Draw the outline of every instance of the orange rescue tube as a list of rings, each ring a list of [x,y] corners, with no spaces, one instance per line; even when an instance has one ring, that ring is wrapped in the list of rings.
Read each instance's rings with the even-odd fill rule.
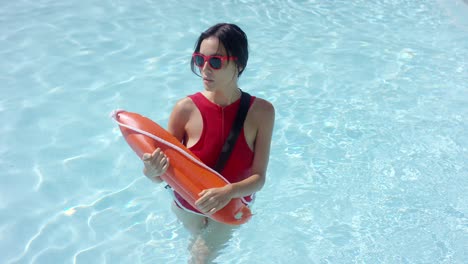
[[[134,151],[141,159],[144,153],[153,153],[155,149],[159,147],[170,160],[170,166],[164,175],[160,177],[196,209],[195,202],[199,197],[199,193],[203,190],[211,188],[223,187],[229,183],[218,173],[201,162],[195,155],[173,136],[167,131],[156,123],[149,119],[136,113],[129,112],[122,110],[117,110],[112,113],[112,116],[119,125],[121,131],[126,141]],[[219,222],[232,225],[239,225],[245,223],[251,218],[252,214],[249,208],[243,202],[241,198],[233,198],[225,207],[213,214],[207,216]]]

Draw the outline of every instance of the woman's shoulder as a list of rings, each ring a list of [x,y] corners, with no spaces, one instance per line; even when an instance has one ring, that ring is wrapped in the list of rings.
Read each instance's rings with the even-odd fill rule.
[[[254,122],[260,124],[260,123],[264,124],[266,122],[274,122],[275,116],[275,109],[272,103],[262,98],[256,97],[249,111],[249,114]]]
[[[173,111],[175,111],[183,113],[189,113],[195,109],[196,107],[195,103],[193,102],[191,98],[188,96],[178,100],[175,105]]]
[[[265,99],[258,97],[256,97],[254,102],[252,106],[252,112],[253,112],[260,117],[264,118],[262,117],[274,116],[275,110],[275,109],[272,103]]]
[[[192,113],[196,107],[193,101],[189,97],[185,97],[178,100],[175,104],[172,111],[169,119],[169,123],[168,127],[170,132],[180,140],[182,141],[184,137],[184,130],[185,126],[189,120]]]
[[[172,122],[183,123],[187,122],[189,119],[191,115],[196,108],[196,106],[194,102],[188,97],[184,97],[184,98],[178,100],[175,104],[172,110],[171,116],[170,118]]]

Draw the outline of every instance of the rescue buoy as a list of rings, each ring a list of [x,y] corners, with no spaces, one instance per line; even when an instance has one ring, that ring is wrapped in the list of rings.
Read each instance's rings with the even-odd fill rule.
[[[195,155],[173,136],[169,132],[153,121],[141,115],[123,110],[116,110],[111,113],[113,119],[117,122],[126,141],[141,160],[144,153],[153,153],[155,149],[159,147],[170,160],[170,166],[161,178],[187,201],[196,208],[195,202],[199,197],[199,193],[203,190],[211,188],[222,187],[230,183],[221,175],[212,169],[199,160]],[[219,222],[232,225],[239,225],[246,222],[251,218],[252,214],[250,210],[241,198],[233,198],[226,206],[215,213],[206,216]]]

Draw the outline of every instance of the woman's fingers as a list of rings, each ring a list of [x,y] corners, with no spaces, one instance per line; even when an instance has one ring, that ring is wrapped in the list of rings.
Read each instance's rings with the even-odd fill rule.
[[[163,173],[165,173],[169,167],[170,163],[169,160],[170,159],[166,157],[165,160],[165,162],[162,168]]]
[[[206,214],[211,214],[215,213],[219,210],[226,206],[232,198],[231,193],[232,189],[230,185],[226,185],[225,187],[206,189],[200,192],[199,195],[200,198],[195,202],[196,207],[202,212]]]
[[[142,157],[143,161],[145,162],[149,160],[150,160],[151,156],[152,158],[151,154],[147,153],[144,153]]]
[[[195,202],[195,204],[200,211],[206,214],[214,213],[217,209],[219,206],[219,202],[212,194],[211,190],[207,189],[199,193],[200,198]]]
[[[150,173],[149,172],[150,175],[159,176],[164,173],[165,173],[169,166],[169,161],[167,157],[160,148],[157,148],[154,152],[150,154],[148,153],[144,153],[142,157],[145,166]]]
[[[157,149],[156,149],[152,156],[153,156],[152,160],[153,164],[158,165],[164,165],[167,161],[167,157],[159,148]]]
[[[154,152],[148,155],[148,153],[145,153],[143,156],[143,160],[149,163],[150,164],[155,164],[159,163],[159,162],[161,158],[161,151],[158,147]],[[165,155],[163,154],[162,154],[163,156]]]

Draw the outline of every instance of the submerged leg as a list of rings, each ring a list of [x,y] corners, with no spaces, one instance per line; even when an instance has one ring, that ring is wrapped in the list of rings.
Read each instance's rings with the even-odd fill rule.
[[[184,226],[192,235],[193,236],[198,235],[201,231],[207,224],[207,217],[188,212],[184,210],[179,207],[173,201],[172,206],[172,210],[177,217],[179,221],[181,221]]]
[[[192,235],[192,240],[189,245],[189,249],[191,256],[189,263],[198,264],[212,263],[222,249],[226,247],[227,243],[232,236],[236,226],[233,226],[220,223],[206,217],[187,212],[180,208],[174,204],[172,208],[178,219],[182,222],[184,226]]]
[[[235,226],[228,225],[217,222],[209,218],[206,226],[199,235],[195,237],[191,249],[191,254],[194,261],[191,263],[204,263],[212,263],[216,258],[219,254],[221,250],[227,246],[227,242],[230,240],[235,229]]]

